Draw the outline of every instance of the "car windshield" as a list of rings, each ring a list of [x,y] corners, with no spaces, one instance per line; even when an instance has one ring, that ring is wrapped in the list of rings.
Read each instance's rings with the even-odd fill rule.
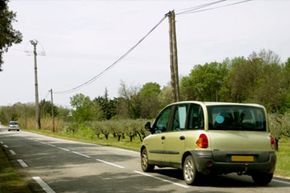
[[[10,121],[9,124],[10,125],[18,125],[18,122],[14,121]]]
[[[266,120],[264,111],[262,108],[250,106],[232,105],[219,105],[215,106],[208,106],[209,128],[209,130],[229,130],[250,131],[266,131]]]

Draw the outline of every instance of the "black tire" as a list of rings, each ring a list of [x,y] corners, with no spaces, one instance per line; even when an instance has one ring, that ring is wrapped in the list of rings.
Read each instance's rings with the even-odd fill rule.
[[[150,164],[149,163],[148,156],[146,148],[143,148],[141,154],[141,167],[144,172],[150,172],[154,170],[154,165]]]
[[[254,174],[253,173],[252,178],[256,185],[263,186],[264,186],[268,185],[271,181],[273,177],[273,173],[257,173],[259,174]]]
[[[195,164],[193,157],[190,155],[188,155],[185,159],[183,165],[183,173],[184,181],[189,185],[195,185],[197,184],[200,177],[200,175],[197,170]]]

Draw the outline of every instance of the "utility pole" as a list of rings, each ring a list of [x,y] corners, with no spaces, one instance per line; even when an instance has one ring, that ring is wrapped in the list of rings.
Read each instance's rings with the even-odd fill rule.
[[[53,95],[53,91],[54,90],[50,89],[51,97],[51,101],[52,105],[51,109],[52,121],[52,131],[55,132],[55,125],[54,110]]]
[[[34,49],[33,51],[34,55],[34,66],[35,82],[35,112],[37,128],[40,129],[41,129],[40,113],[39,102],[38,85],[37,67],[37,54],[36,47],[38,43],[38,41],[36,40],[32,40],[29,42],[33,45]]]
[[[169,30],[170,48],[170,62],[171,76],[171,83],[173,90],[173,97],[175,102],[179,101],[180,99],[179,85],[178,66],[177,47],[176,35],[175,14],[174,9],[173,11],[169,11],[167,14],[169,21]]]

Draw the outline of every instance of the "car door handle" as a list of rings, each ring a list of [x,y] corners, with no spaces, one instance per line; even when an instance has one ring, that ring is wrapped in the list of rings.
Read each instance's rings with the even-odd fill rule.
[[[185,136],[180,136],[179,139],[181,140],[185,140]]]
[[[164,140],[165,140],[165,136],[162,136],[161,139]]]

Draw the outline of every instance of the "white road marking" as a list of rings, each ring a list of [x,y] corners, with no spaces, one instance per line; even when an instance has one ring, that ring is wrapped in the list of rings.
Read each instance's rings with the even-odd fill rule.
[[[90,158],[90,156],[84,154],[74,151],[72,151],[73,153],[87,158]]]
[[[3,145],[3,147],[8,148],[8,146],[7,145]]]
[[[69,152],[70,150],[66,148],[58,147],[58,149]]]
[[[158,177],[151,175],[150,174],[135,170],[134,172],[141,175],[153,178],[164,182],[169,183],[183,188],[187,188],[185,189],[189,188],[189,186],[178,183],[168,180]]]
[[[41,187],[46,193],[57,193],[49,187],[40,177],[32,177],[32,179],[34,179]]]
[[[27,168],[29,166],[21,159],[17,159],[17,161],[23,168]]]
[[[53,147],[57,147],[55,145],[51,144],[47,144],[47,145]]]
[[[100,159],[95,159],[98,161],[106,164],[109,165],[119,168],[124,169],[122,168],[126,168],[125,167],[117,164],[105,161]]]
[[[1,140],[0,144],[2,144],[3,146],[3,142]]]
[[[290,185],[290,182],[286,181],[279,180],[277,179],[273,179],[272,181],[276,182]]]
[[[12,155],[16,155],[16,154],[13,150],[9,150],[10,154]]]

